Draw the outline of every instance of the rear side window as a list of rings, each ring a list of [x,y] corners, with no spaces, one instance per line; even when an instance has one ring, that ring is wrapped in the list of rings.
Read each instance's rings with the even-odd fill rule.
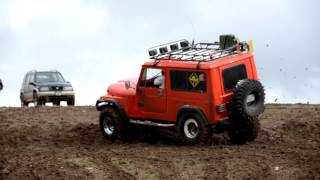
[[[28,83],[29,73],[27,73],[24,78],[23,83],[23,84],[27,84]]]
[[[172,70],[174,71],[170,71],[170,77],[171,85],[171,89],[176,90],[186,91],[201,92],[206,92],[207,90],[207,84],[206,75],[204,72],[184,71],[178,71]]]
[[[239,80],[245,79],[247,78],[247,74],[245,65],[243,64],[229,68],[225,69],[224,69],[222,73],[223,77],[224,85],[224,89],[225,91],[230,90],[236,85]]]
[[[30,73],[28,79],[28,83],[33,82],[34,82],[34,73]]]

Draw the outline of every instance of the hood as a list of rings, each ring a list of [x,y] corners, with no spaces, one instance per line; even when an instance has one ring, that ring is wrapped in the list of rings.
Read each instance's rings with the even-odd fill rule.
[[[116,96],[126,97],[127,96],[134,96],[136,94],[137,78],[133,78],[129,79],[121,80],[109,86],[107,91],[109,95]],[[126,88],[126,82],[130,82],[130,88]]]
[[[68,82],[58,82],[60,83],[54,82],[44,82],[42,83],[34,83],[38,86],[70,86],[72,85]]]
[[[68,82],[41,82],[43,83],[36,82],[35,84],[38,86],[70,86],[72,85]]]

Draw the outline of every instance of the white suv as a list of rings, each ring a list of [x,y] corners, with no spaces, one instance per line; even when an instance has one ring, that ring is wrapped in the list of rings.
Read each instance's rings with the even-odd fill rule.
[[[51,102],[55,105],[60,105],[60,101],[66,101],[68,105],[74,106],[75,102],[75,98],[73,88],[70,83],[64,79],[60,72],[56,71],[30,71],[25,75],[20,92],[21,106],[28,106],[29,103],[32,102],[37,106],[43,105],[47,102]]]

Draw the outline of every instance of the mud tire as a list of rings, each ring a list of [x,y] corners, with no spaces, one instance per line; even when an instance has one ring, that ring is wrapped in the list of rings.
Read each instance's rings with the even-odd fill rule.
[[[186,113],[182,115],[181,115],[178,122],[177,126],[177,130],[180,141],[185,144],[189,145],[200,144],[204,144],[208,142],[208,138],[210,137],[211,133],[211,129],[206,120],[202,118],[199,114],[193,113]],[[190,130],[190,128],[196,128],[196,130]]]
[[[125,137],[126,125],[126,124],[121,117],[117,110],[111,107],[107,107],[103,109],[100,114],[100,129],[104,137],[105,137],[110,140],[122,139]]]

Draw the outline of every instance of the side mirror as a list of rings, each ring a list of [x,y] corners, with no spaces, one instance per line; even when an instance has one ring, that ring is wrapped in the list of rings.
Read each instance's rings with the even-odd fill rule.
[[[141,87],[137,87],[136,92],[141,92]]]
[[[37,85],[33,82],[29,82],[29,85],[35,86]]]
[[[131,88],[131,86],[130,81],[125,81],[125,88],[127,89]]]

